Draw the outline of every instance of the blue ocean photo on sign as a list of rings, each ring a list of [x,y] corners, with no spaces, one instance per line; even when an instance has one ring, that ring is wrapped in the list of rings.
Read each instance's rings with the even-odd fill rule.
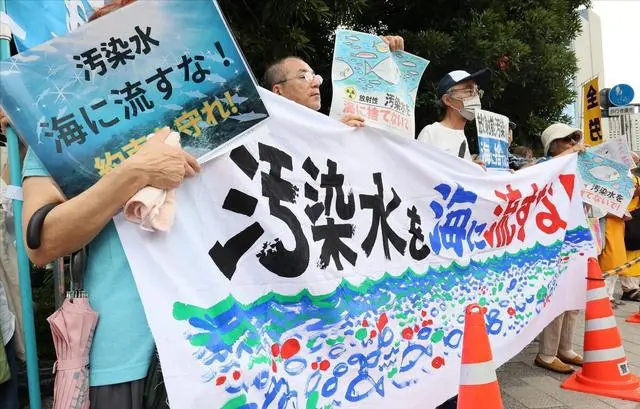
[[[6,12],[10,19],[9,23],[17,49],[22,52],[45,42],[56,36],[60,36],[72,31],[86,22],[94,11],[113,0],[5,0]]]
[[[137,150],[156,129],[167,126],[180,132],[182,147],[202,163],[211,158],[231,140],[268,118],[268,112],[258,93],[255,79],[242,55],[218,6],[213,0],[191,0],[188,8],[181,0],[168,0],[159,2],[135,2],[106,16],[0,63],[0,103],[18,134],[34,151],[67,197],[72,197],[82,192]]]

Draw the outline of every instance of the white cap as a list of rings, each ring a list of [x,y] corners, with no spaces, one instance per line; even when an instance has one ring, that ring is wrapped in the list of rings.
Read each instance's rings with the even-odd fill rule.
[[[563,123],[555,123],[546,128],[543,132],[541,136],[541,141],[544,147],[544,154],[548,156],[548,151],[550,146],[553,141],[564,138],[574,133],[578,132],[581,136],[583,132],[579,129],[571,127]]]

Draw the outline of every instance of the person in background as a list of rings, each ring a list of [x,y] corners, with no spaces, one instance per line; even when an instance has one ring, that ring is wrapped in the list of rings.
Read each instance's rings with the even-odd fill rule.
[[[549,324],[539,335],[539,351],[534,361],[534,365],[562,374],[568,374],[574,371],[572,365],[581,366],[583,362],[583,357],[573,350],[574,335],[577,322],[578,310],[563,312]],[[574,153],[584,151],[584,146],[581,142],[582,138],[582,132],[565,124],[558,123],[550,126],[543,131],[541,138],[545,156],[539,162]]]
[[[627,263],[639,257],[640,257],[640,211],[635,210],[640,210],[640,177],[633,176],[635,187],[634,197],[629,205],[628,210],[632,212],[636,211],[633,215],[633,220],[625,224],[625,244]],[[620,280],[623,293],[621,300],[640,302],[640,262],[632,266],[620,275]],[[633,155],[636,165],[640,165],[640,157],[634,153]],[[631,229],[635,231],[626,231]]]
[[[517,126],[514,121],[510,121],[509,124],[509,140],[508,138],[509,148],[508,159],[509,167],[512,171],[516,171],[524,167],[528,164],[532,163],[533,157],[533,152],[531,149],[521,146],[513,146],[513,133]]]
[[[6,186],[10,184],[6,149],[3,145],[0,149],[2,168],[2,181],[2,193],[0,215],[0,334],[1,338],[0,347],[5,349],[10,372],[10,379],[0,384],[0,407],[8,409],[19,409],[18,386],[18,359],[24,359],[24,345],[21,335],[22,328],[20,312],[16,250],[14,245],[15,237],[10,230],[13,226],[11,203],[6,197]],[[5,130],[9,124],[8,119],[0,108],[0,135],[5,135]],[[21,160],[26,150],[23,145],[20,145]],[[6,139],[3,137],[1,143],[5,143]]]
[[[34,249],[26,249],[33,264],[42,265],[86,247],[88,255],[85,276],[85,286],[91,297],[91,306],[100,314],[90,353],[90,405],[92,409],[133,409],[142,407],[144,398],[144,380],[149,370],[154,347],[154,342],[131,271],[112,218],[136,192],[147,186],[163,189],[173,189],[179,186],[185,178],[196,174],[200,169],[196,160],[181,149],[164,143],[171,130],[165,127],[160,130],[134,155],[128,158],[84,192],[70,199],[63,197],[55,183],[32,150],[27,151],[23,168],[24,220],[25,238],[28,222],[37,210],[48,204],[57,203],[44,220],[41,231],[41,245]],[[132,0],[119,0],[99,9],[91,16],[90,21],[129,4]]]
[[[315,73],[308,63],[296,56],[289,56],[277,60],[268,66],[263,77],[263,85],[268,89],[275,93],[300,104],[315,111],[319,111],[321,107],[321,100],[320,87],[323,83],[323,78]],[[391,52],[404,50],[404,39],[399,36],[384,36],[380,38],[388,44]],[[364,127],[364,118],[356,114],[346,114],[341,118],[341,122],[352,127]]]
[[[440,111],[441,120],[429,125],[422,129],[417,138],[428,145],[442,150],[452,155],[483,165],[479,159],[472,159],[464,129],[467,124],[475,119],[475,111],[481,108],[481,99],[484,93],[483,88],[489,85],[491,77],[491,71],[487,68],[471,74],[461,70],[452,71],[446,75],[438,82],[436,91],[438,107]]]

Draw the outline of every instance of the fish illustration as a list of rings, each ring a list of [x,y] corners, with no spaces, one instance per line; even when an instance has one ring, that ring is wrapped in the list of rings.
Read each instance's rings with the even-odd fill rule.
[[[352,68],[346,61],[339,59],[335,59],[332,72],[333,78],[337,81],[341,81],[345,80],[350,77],[355,73]]]
[[[365,75],[366,75],[372,72],[376,74],[379,78],[387,82],[395,85],[399,83],[401,79],[401,75],[398,67],[394,62],[392,57],[388,57],[374,66],[373,67],[365,61]]]
[[[414,76],[420,75],[419,74],[419,73],[415,71],[409,71],[408,74]]]
[[[598,179],[609,182],[617,180],[620,178],[620,173],[612,167],[604,165],[600,165],[589,170],[592,176]]]
[[[377,80],[372,80],[368,82],[370,83],[368,84],[379,85],[381,84],[381,81]]]
[[[354,54],[354,57],[369,59],[377,58],[377,55],[373,53],[364,51],[356,54]]]
[[[348,40],[353,41],[360,41],[360,38],[356,36],[349,36],[345,38]]]
[[[380,53],[385,53],[390,51],[389,47],[386,43],[382,42],[379,43],[374,45],[377,51],[382,52]]]
[[[415,67],[418,65],[415,62],[411,61],[402,61],[401,64],[408,67]]]

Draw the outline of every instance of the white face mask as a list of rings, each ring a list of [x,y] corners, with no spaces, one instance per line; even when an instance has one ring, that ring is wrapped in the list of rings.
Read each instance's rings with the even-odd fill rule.
[[[472,97],[463,100],[464,107],[460,110],[458,110],[461,115],[468,121],[473,121],[475,118],[475,111],[481,109],[481,102],[479,94]]]

